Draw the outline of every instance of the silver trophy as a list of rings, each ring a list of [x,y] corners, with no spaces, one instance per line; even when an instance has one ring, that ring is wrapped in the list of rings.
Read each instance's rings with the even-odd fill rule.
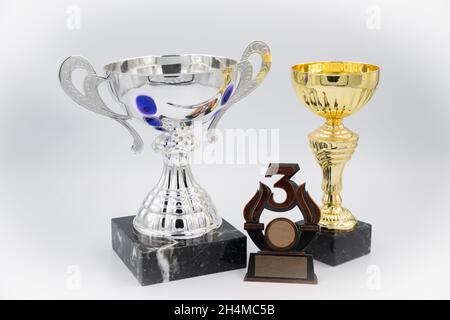
[[[134,139],[132,150],[138,153],[143,147],[143,142],[140,136],[127,121],[134,118],[144,122],[147,126],[161,132],[153,142],[153,149],[162,153],[164,160],[164,168],[159,182],[147,195],[133,222],[134,228],[143,236],[182,239],[198,237],[221,226],[222,220],[208,194],[195,180],[190,169],[189,155],[197,145],[193,135],[194,120],[208,124],[208,136],[210,141],[214,140],[214,130],[223,114],[229,107],[249,94],[263,81],[271,66],[271,55],[269,47],[264,42],[254,41],[246,48],[240,61],[218,56],[204,55],[178,55],[148,56],[121,60],[104,66],[106,76],[98,76],[91,65],[85,58],[78,56],[71,56],[62,63],[59,73],[59,77],[62,88],[74,101],[87,109],[115,120],[127,129]],[[109,88],[125,114],[116,113],[106,106],[99,94],[98,86],[106,81]],[[87,72],[83,85],[84,93],[80,92],[72,83],[72,72],[80,68]],[[261,64],[257,75],[253,78],[253,67],[248,58],[253,54],[260,54]]]

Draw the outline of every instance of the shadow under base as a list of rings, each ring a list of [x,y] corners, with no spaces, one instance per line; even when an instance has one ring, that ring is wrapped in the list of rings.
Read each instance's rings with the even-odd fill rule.
[[[142,286],[148,285],[232,270],[246,267],[246,236],[223,219],[222,226],[198,238],[183,240],[157,239],[141,239],[133,228],[134,215],[112,219],[112,247],[117,254]]]
[[[321,231],[317,234],[315,239],[309,244],[305,251],[307,253],[313,255],[314,259],[321,262],[332,266],[336,266],[365,255],[369,254],[371,249],[371,225],[359,220],[354,230],[347,232],[339,232]],[[296,223],[298,224],[302,224],[303,220]]]

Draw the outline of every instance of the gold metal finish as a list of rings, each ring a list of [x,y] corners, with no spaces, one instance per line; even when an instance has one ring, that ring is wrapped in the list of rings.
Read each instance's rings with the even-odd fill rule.
[[[292,82],[298,98],[304,103],[309,110],[326,119],[325,124],[308,135],[310,146],[318,162],[322,168],[323,174],[322,189],[324,193],[322,201],[320,225],[325,229],[340,231],[350,231],[356,226],[357,220],[350,211],[342,206],[342,199],[340,195],[342,188],[342,174],[345,164],[351,157],[357,145],[359,136],[343,125],[342,119],[356,112],[368,102],[374,93],[379,79],[379,67],[374,65],[352,62],[315,62],[292,66]]]

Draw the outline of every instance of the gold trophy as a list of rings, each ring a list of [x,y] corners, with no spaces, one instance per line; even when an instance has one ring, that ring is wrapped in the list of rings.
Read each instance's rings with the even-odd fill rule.
[[[334,244],[330,243],[336,251],[348,249],[348,243],[341,243],[340,248],[335,241],[339,241],[339,232],[360,232],[359,227],[365,232],[363,241],[367,247],[367,235],[368,237],[368,248],[362,251],[366,254],[370,252],[370,242],[371,226],[356,219],[350,211],[342,206],[342,199],[340,195],[342,188],[342,175],[345,164],[351,157],[358,143],[358,134],[345,127],[341,120],[361,109],[373,96],[379,80],[379,67],[375,65],[353,62],[314,62],[296,65],[292,67],[292,82],[298,98],[306,105],[308,109],[325,119],[325,123],[319,128],[308,135],[310,146],[323,172],[322,189],[324,193],[322,200],[320,225],[323,232],[331,232],[336,234],[327,235]],[[347,252],[348,259],[341,261],[336,256],[327,262],[327,258],[318,259],[330,264],[336,265],[355,258],[353,254]],[[353,247],[349,251],[360,251],[361,248]],[[352,238],[347,235],[346,241]],[[339,251],[331,254],[338,255]],[[321,242],[320,235],[317,240]],[[313,253],[315,259],[317,254]],[[325,251],[320,253],[326,255]]]

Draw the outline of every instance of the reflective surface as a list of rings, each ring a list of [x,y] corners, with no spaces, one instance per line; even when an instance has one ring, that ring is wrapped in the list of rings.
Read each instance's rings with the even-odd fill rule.
[[[220,108],[226,103],[236,84],[237,72],[237,62],[231,59],[201,55],[184,55],[180,56],[153,56],[120,61],[105,66],[112,92],[125,108],[131,117],[141,120],[150,126],[160,131],[174,130],[181,126],[191,126],[193,120],[209,121]]]
[[[308,135],[310,146],[323,172],[322,189],[324,193],[322,201],[320,225],[324,228],[331,230],[348,231],[354,229],[357,221],[351,212],[342,206],[342,199],[340,195],[342,188],[342,174],[345,164],[351,157],[357,145],[359,136],[343,125],[342,119],[356,112],[370,100],[376,88],[379,78],[379,67],[369,64],[350,62],[316,62],[292,66],[292,83],[298,98],[304,103],[309,110],[325,118],[327,122],[318,129]]]
[[[209,124],[210,139],[214,137],[213,131],[224,112],[233,104],[252,92],[263,80],[270,68],[271,62],[270,50],[266,44],[256,40],[246,48],[240,62],[223,57],[206,55],[183,55],[149,56],[116,61],[105,66],[106,76],[98,76],[85,57],[71,56],[62,63],[59,75],[62,88],[76,102],[87,109],[113,119],[126,128],[134,140],[132,150],[138,153],[143,147],[143,142],[139,134],[128,124],[127,120],[138,119],[148,127],[162,132],[153,143],[154,149],[163,154],[164,168],[160,180],[144,200],[143,204],[134,220],[134,228],[142,234],[153,237],[190,238],[199,236],[221,225],[221,219],[208,194],[193,178],[189,164],[189,155],[197,145],[192,133],[194,120]],[[98,92],[98,86],[105,81],[113,94],[123,110],[123,114],[114,112],[104,104]],[[87,72],[83,85],[84,92],[79,91],[72,82],[72,72],[80,68]],[[262,62],[257,75],[253,79],[253,68],[247,57],[253,54],[260,54]]]

